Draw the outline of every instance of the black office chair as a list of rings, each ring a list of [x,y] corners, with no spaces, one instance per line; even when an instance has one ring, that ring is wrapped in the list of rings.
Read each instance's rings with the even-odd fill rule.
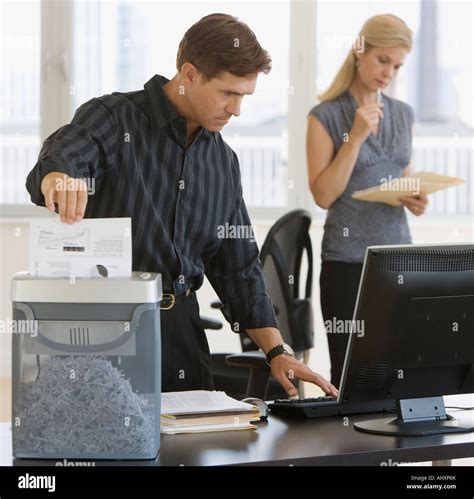
[[[273,303],[282,337],[294,349],[296,358],[306,363],[309,358],[309,351],[314,345],[313,313],[311,303],[311,291],[313,267],[311,242],[309,232],[311,221],[311,214],[304,210],[293,210],[276,221],[270,230],[261,249],[260,256],[269,295]],[[264,399],[287,398],[287,394],[276,380],[271,375],[270,369],[266,364],[264,355],[246,333],[240,333],[242,353],[234,354],[211,354],[211,366],[216,390],[222,390],[235,398],[256,397]],[[302,257],[305,250],[307,254],[308,266],[304,297],[299,298],[299,288]],[[302,383],[294,382],[301,396],[304,396]],[[216,308],[223,308],[219,302],[211,305]]]

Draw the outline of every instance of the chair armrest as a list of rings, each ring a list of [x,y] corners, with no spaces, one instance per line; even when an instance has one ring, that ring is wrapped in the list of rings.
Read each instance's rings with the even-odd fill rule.
[[[258,350],[259,351],[250,351],[228,355],[225,360],[228,365],[236,367],[246,367],[252,369],[257,369],[270,371],[270,369],[266,362],[266,357],[263,352]]]
[[[200,316],[199,321],[200,326],[204,329],[208,329],[217,330],[222,329],[223,325],[220,321],[212,319],[208,317]]]
[[[255,397],[264,400],[266,399],[271,372],[270,368],[266,363],[266,355],[261,351],[249,351],[241,353],[228,355],[225,360],[228,365],[230,366],[249,369],[249,377],[245,397]]]

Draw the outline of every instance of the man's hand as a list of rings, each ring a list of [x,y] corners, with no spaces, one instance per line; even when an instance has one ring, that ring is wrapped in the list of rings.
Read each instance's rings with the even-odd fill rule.
[[[290,355],[280,354],[272,359],[271,364],[271,370],[273,375],[280,383],[288,394],[288,395],[293,396],[297,394],[297,391],[291,381],[300,380],[316,384],[328,395],[337,396],[339,391],[328,381],[323,377],[313,371],[307,366]]]
[[[88,197],[87,185],[84,180],[70,177],[62,172],[51,172],[42,179],[41,186],[41,191],[44,197],[46,206],[49,211],[54,212],[55,208],[54,202],[58,204],[58,209],[61,221],[70,224],[82,220],[87,203]]]
[[[318,385],[327,395],[338,396],[338,390],[327,380],[293,357],[285,354],[280,354],[273,358],[271,362],[271,370],[273,375],[279,382],[290,396],[296,395],[297,392],[291,381],[298,380],[306,381]],[[279,330],[273,327],[263,327],[265,328],[245,329],[250,338],[266,353],[276,346],[284,343]]]
[[[421,192],[418,196],[414,196],[400,197],[397,199],[408,209],[416,216],[422,215],[425,211],[428,205],[428,200],[427,195]]]

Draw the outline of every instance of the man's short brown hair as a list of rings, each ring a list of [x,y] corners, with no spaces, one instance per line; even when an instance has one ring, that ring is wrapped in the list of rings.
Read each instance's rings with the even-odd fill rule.
[[[266,74],[271,71],[271,59],[267,51],[261,47],[254,33],[245,23],[230,15],[224,14],[212,14],[204,17],[188,29],[179,45],[176,64],[179,72],[185,62],[193,63],[203,75],[205,80],[209,80],[223,72],[227,72],[239,77],[244,77],[262,72]]]

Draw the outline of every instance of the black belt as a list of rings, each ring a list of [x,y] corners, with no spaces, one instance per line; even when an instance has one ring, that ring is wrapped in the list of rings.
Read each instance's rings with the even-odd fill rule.
[[[163,310],[170,310],[178,303],[188,298],[195,293],[192,289],[188,289],[182,293],[178,295],[174,295],[173,293],[163,293],[162,302],[161,300],[160,309]]]

